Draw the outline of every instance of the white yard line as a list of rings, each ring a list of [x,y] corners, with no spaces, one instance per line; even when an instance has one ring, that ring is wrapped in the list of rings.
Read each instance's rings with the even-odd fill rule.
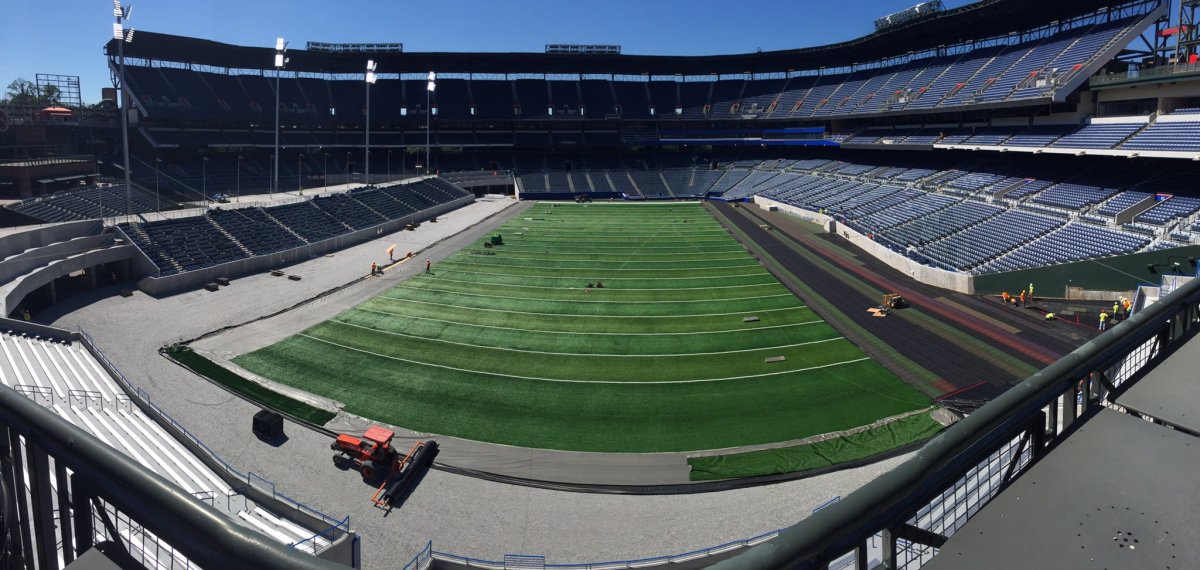
[[[774,350],[827,343],[845,338],[840,336],[831,338],[792,344],[723,351],[688,353],[642,354],[588,353],[576,353],[533,350],[474,344],[426,337],[379,329],[347,322],[336,319],[332,319],[326,323],[334,323],[382,334],[470,348],[534,354],[567,356],[574,357],[630,357],[635,358],[658,357],[670,358],[742,353],[766,350]]]
[[[499,250],[506,256],[521,255],[535,256],[540,260],[563,261],[596,261],[596,258],[580,259],[557,259],[551,256],[558,255],[563,255],[563,253],[553,252],[548,252],[541,250],[514,248]],[[654,253],[647,253],[628,252],[619,255],[628,256],[648,256],[661,257],[686,255],[691,256],[696,256],[698,252]],[[712,259],[734,259],[743,258],[746,254],[744,248],[739,248],[726,251],[717,251],[711,253],[740,253],[741,255],[734,257],[713,258],[701,257],[696,261],[706,261]],[[484,248],[471,247],[461,250],[470,252],[477,251],[490,251]],[[623,258],[610,261],[624,261]],[[618,254],[605,254],[617,256]],[[508,244],[503,247],[508,248]]]
[[[748,277],[771,276],[764,270],[756,272],[744,274],[715,276],[679,277],[605,277],[609,281],[648,280],[660,281],[669,280],[704,280],[719,279],[737,277]],[[459,269],[445,269],[444,273],[460,273],[514,277],[518,277],[544,279],[568,279],[575,280],[586,279],[579,277],[562,277],[547,275],[542,276],[472,271],[467,271]],[[772,277],[771,283],[780,283]]]
[[[757,287],[774,286],[783,287],[777,282],[769,283],[722,286],[671,288],[629,288],[607,289],[619,292],[628,291],[685,291]],[[440,276],[436,280],[456,283],[523,288],[562,290],[579,290],[584,288],[579,286],[571,287],[556,287],[529,285],[522,285],[507,283],[498,283],[450,279]],[[450,270],[442,273],[455,273],[469,275],[488,275],[488,273]],[[581,278],[573,278],[579,280]]]
[[[397,288],[415,291],[428,291],[475,297],[512,300],[523,300],[547,302],[589,303],[596,304],[658,304],[707,303],[774,298],[787,297],[795,297],[790,293],[761,296],[707,299],[682,300],[644,301],[610,300],[584,300],[566,299],[548,300],[544,298],[490,295],[438,289],[427,287],[414,287],[402,286]],[[385,298],[401,300],[406,299],[384,295]]]
[[[606,272],[611,271],[691,271],[754,267],[762,267],[751,258],[745,258],[751,263],[716,267],[670,268],[603,268],[581,267],[561,267],[552,269],[559,270]],[[462,265],[496,267],[516,267],[534,269],[544,269],[536,265],[529,265],[494,263],[463,261],[447,260],[439,262],[439,265],[451,264],[456,265]]]
[[[419,320],[477,328],[481,328],[519,332],[546,333],[564,335],[595,336],[680,336],[714,334],[737,333],[741,332],[806,326],[825,323],[822,319],[779,325],[765,326],[749,328],[727,329],[707,331],[671,332],[643,333],[562,331],[534,329],[485,325],[440,319],[407,315],[408,314],[366,308],[359,306],[352,310],[389,315],[408,319]],[[579,315],[570,315],[575,318]]]
[[[761,374],[719,378],[684,380],[632,382],[626,381],[586,380],[557,379],[514,375],[465,369],[445,365],[426,363],[394,356],[384,355],[314,337],[305,333],[301,333],[297,335],[322,343],[348,350],[390,360],[472,374],[537,381],[560,383],[585,384],[634,385],[685,384],[719,382],[769,377],[827,368],[871,360],[866,357],[811,367],[787,370]]]
[[[743,315],[750,315],[760,313],[782,311],[807,308],[807,305],[798,305],[794,307],[790,307],[721,313],[678,315],[592,315],[570,314],[558,312],[551,313],[520,311],[501,309],[468,307],[460,305],[415,300],[392,297],[383,295],[375,298],[385,298],[394,301],[400,301],[419,304],[467,309],[474,311],[482,311],[506,313],[549,316],[564,317],[611,318],[676,318],[709,317]]]

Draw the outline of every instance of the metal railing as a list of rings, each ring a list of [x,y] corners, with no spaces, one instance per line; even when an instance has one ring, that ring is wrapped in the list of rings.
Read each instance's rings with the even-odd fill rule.
[[[775,530],[748,538],[732,541],[714,546],[672,555],[664,555],[646,558],[584,563],[567,563],[563,564],[545,563],[542,555],[531,555],[506,554],[505,559],[496,561],[464,556],[433,550],[431,541],[403,570],[418,570],[425,567],[429,560],[437,560],[466,566],[499,569],[516,567],[514,560],[540,560],[542,568],[562,570],[584,570],[601,569],[610,570],[644,568],[656,566],[677,565],[717,556],[726,555],[734,551],[755,546],[776,538],[781,531]]]
[[[332,569],[345,567],[294,550],[241,525],[130,458],[10,388],[0,386],[0,476],[7,491],[4,509],[15,517],[5,516],[8,561],[14,567],[58,568],[70,563],[98,543],[109,542],[147,566],[173,568],[205,567],[209,568]]]
[[[856,569],[868,568],[867,554],[871,541],[881,541],[880,560],[887,568],[916,569],[932,559],[943,544],[986,504],[1071,432],[1075,422],[1091,416],[1200,332],[1200,279],[1192,281],[1022,382],[930,441],[908,461],[841,500],[782,532],[768,547],[752,548],[718,564],[713,568],[828,568],[835,562],[852,555]]]
[[[276,490],[274,482],[250,471],[242,472],[235,468],[185,427],[152,401],[148,393],[128,380],[124,375],[98,347],[86,331],[80,327],[78,331],[80,339],[106,370],[110,372],[123,389],[135,395],[142,403],[196,447],[228,474],[247,487],[252,486],[268,494],[274,499],[290,506],[297,511],[319,520],[328,525],[327,529],[314,534],[309,540],[338,531],[344,534],[350,532],[350,516],[339,519],[298,501]]]
[[[1093,86],[1124,82],[1141,79],[1148,79],[1173,75],[1184,74],[1200,73],[1200,64],[1173,64],[1169,65],[1138,69],[1134,69],[1124,72],[1093,76],[1090,80],[1090,85]]]

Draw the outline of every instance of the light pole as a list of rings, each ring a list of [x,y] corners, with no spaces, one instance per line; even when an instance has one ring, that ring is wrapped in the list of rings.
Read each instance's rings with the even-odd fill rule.
[[[156,157],[155,160],[155,188],[156,198],[157,206],[156,204],[157,212],[161,214],[161,202],[159,182],[159,174],[160,168],[159,164],[163,161],[161,159]]]
[[[377,78],[375,72],[377,65],[373,60],[368,60],[366,67],[365,82],[366,80],[366,104],[365,139],[365,168],[366,184],[369,186],[371,182],[370,175],[370,96],[371,86],[375,83]]]
[[[393,151],[390,148],[387,153],[387,181],[390,182],[391,180],[390,159]]]
[[[239,155],[237,158],[237,172],[235,192],[235,200],[240,203],[240,173],[242,166],[243,156]]]
[[[301,197],[303,195],[302,172],[302,162],[304,155],[303,153],[300,153],[298,157],[298,168],[297,172],[298,186],[298,193]]]
[[[273,178],[269,194],[273,199],[273,193],[279,182],[279,167],[278,163],[279,151],[280,123],[279,117],[280,113],[280,78],[282,71],[288,60],[285,56],[287,45],[283,37],[277,37],[275,48],[274,65],[276,69],[275,104],[275,135],[273,161]]]
[[[352,153],[348,151],[346,154],[346,173],[345,184],[350,184],[350,161]]]
[[[323,192],[327,190],[328,183],[327,179],[328,171],[328,161],[329,153],[324,151],[323,176]]]
[[[119,110],[121,117],[124,169],[124,178],[126,189],[127,215],[131,215],[132,209],[131,183],[128,128],[129,95],[126,85],[124,71],[124,44],[133,42],[134,30],[124,28],[124,21],[130,19],[132,7],[122,7],[120,0],[113,0],[115,21],[113,25],[113,36],[118,45],[118,77],[116,81],[121,93]],[[101,215],[103,220],[103,211],[101,205]]]
[[[425,173],[429,174],[431,165],[430,160],[430,134],[432,110],[430,104],[431,94],[435,91],[436,85],[436,72],[430,71],[428,75],[426,115],[427,116],[426,133],[426,148]]]
[[[208,215],[209,201],[209,196],[207,192],[206,180],[206,168],[209,161],[209,157],[203,157],[202,166],[202,191],[204,198],[205,215]]]

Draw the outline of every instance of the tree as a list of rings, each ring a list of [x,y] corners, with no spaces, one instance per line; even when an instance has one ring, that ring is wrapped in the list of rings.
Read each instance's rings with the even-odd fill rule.
[[[17,78],[8,85],[5,95],[4,103],[16,105],[52,105],[58,103],[61,93],[57,86],[48,85],[41,89],[34,83],[24,78]]]

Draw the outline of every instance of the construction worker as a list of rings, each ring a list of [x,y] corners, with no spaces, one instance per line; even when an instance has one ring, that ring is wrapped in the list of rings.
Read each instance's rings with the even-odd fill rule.
[[[1119,308],[1120,310],[1120,305],[1119,301],[1113,303],[1112,317],[1116,320],[1120,317]]]
[[[371,274],[372,276],[376,275],[378,271],[378,267],[376,262],[372,262],[371,267]]]
[[[1019,297],[1021,306],[1024,306],[1026,302],[1026,291],[1022,290]]]
[[[1031,282],[1028,287],[1029,302],[1033,304],[1034,292],[1034,286],[1032,282]]]
[[[1106,328],[1106,322],[1108,318],[1108,314],[1102,310],[1099,316],[1099,330],[1103,332]]]
[[[1131,315],[1132,309],[1132,301],[1126,298],[1127,299],[1124,299],[1125,310],[1127,317]]]
[[[1001,296],[1003,301],[1005,304],[1009,304],[1010,296],[1008,292],[1004,291]]]
[[[430,260],[426,260],[425,273],[427,274],[431,274],[431,264]]]
[[[1056,316],[1053,312],[1047,312],[1045,316],[1045,320],[1050,321],[1055,320]]]

